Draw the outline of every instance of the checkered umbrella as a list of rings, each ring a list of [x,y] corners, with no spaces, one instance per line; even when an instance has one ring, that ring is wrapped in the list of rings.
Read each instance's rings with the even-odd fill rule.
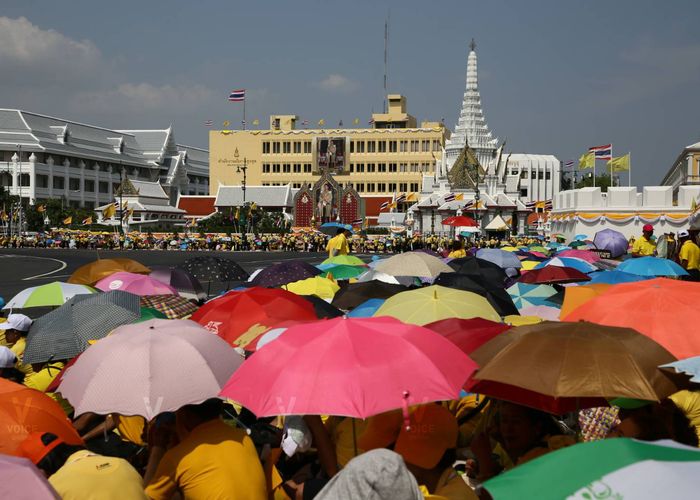
[[[172,295],[151,295],[141,297],[141,305],[144,307],[155,309],[166,315],[168,319],[182,319],[187,318],[193,314],[198,308],[193,302],[183,297]]]
[[[140,305],[138,296],[127,292],[116,290],[105,293],[90,295],[77,295],[57,309],[37,319],[32,325],[28,334],[24,356],[24,363],[42,363],[51,360],[60,360],[69,359],[83,352],[88,346],[88,341],[100,339],[106,336],[117,326],[134,322],[140,317]]]
[[[180,267],[193,275],[200,281],[217,282],[227,283],[233,281],[243,281],[248,279],[249,275],[239,264],[232,260],[219,257],[209,256],[201,256],[186,260]]]

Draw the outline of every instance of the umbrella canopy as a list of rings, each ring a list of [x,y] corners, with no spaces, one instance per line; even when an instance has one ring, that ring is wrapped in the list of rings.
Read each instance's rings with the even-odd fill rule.
[[[517,256],[510,252],[494,248],[485,248],[477,250],[476,257],[493,263],[502,268],[512,268],[521,269],[521,263]]]
[[[695,356],[690,358],[684,359],[661,365],[660,368],[667,368],[673,370],[677,373],[682,373],[691,377],[689,382],[700,383],[700,356]]]
[[[574,236],[573,240],[576,241],[582,241],[588,239],[588,235],[584,234],[578,234]]]
[[[0,497],[15,500],[36,500],[59,499],[61,498],[51,485],[47,480],[43,472],[38,469],[31,461],[26,458],[6,455],[0,455]]]
[[[358,282],[362,282],[377,281],[392,284],[396,284],[406,286],[410,286],[414,284],[418,278],[403,276],[397,277],[384,273],[380,273],[373,269],[370,269],[356,278]]]
[[[596,249],[609,251],[613,258],[619,257],[627,253],[629,244],[627,238],[621,233],[611,229],[605,229],[596,233],[593,240],[594,245]]]
[[[583,408],[591,404],[586,398],[599,398],[612,399],[621,397],[653,401],[659,401],[678,390],[677,385],[657,367],[662,364],[676,360],[674,356],[654,341],[629,328],[609,327],[586,322],[567,323],[559,322],[546,322],[535,325],[516,327],[494,338],[471,354],[480,367],[468,389],[495,397],[551,411],[552,406],[541,407],[542,399],[529,400],[521,389],[543,396],[557,407],[558,400],[567,399]],[[597,407],[601,403],[591,403]]]
[[[626,438],[618,438],[581,443],[549,453],[510,470],[484,483],[484,487],[494,500],[517,498],[536,498],[540,500],[613,498],[617,499],[654,500],[661,498],[694,498],[697,494],[697,479],[700,474],[700,450],[668,440],[652,442],[639,441]]]
[[[59,306],[63,304],[75,295],[98,293],[95,289],[86,285],[57,282],[53,282],[44,285],[28,288],[15,295],[2,309],[25,308]]]
[[[329,236],[335,236],[340,228],[348,231],[352,231],[352,226],[347,224],[343,224],[338,222],[328,222],[321,225],[319,229],[323,233]]]
[[[539,263],[534,269],[540,269],[549,266],[567,267],[575,269],[583,273],[588,273],[596,271],[597,269],[594,265],[584,260],[576,258],[566,257],[555,257]]]
[[[571,250],[566,250],[558,254],[558,257],[566,257],[577,258],[585,261],[591,263],[601,260],[601,258],[594,252],[587,250],[569,249]]]
[[[366,272],[366,268],[358,266],[346,265],[334,265],[334,266],[326,268],[326,270],[320,275],[325,278],[328,277],[339,280],[345,280],[357,277],[362,274]]]
[[[83,354],[63,376],[59,391],[74,406],[76,415],[91,412],[99,414],[119,413],[125,415],[140,415],[149,420],[162,412],[174,411],[187,404],[195,404],[217,396],[224,383],[243,362],[243,358],[223,340],[211,334],[197,323],[187,320],[156,320],[130,325],[125,325],[115,330],[114,334],[98,342]]]
[[[590,281],[591,277],[575,269],[567,267],[551,266],[546,267],[529,271],[519,278],[519,282],[524,283],[537,284],[568,283],[584,281]]]
[[[513,314],[518,314],[518,310],[511,297],[506,290],[497,285],[483,281],[475,276],[465,275],[457,273],[449,273],[447,274],[441,274],[434,280],[433,284],[442,286],[476,293],[486,298],[496,311],[502,316]]]
[[[291,260],[270,266],[261,270],[250,282],[256,286],[263,287],[278,287],[293,282],[302,280],[322,274],[320,270],[308,263],[300,260]]]
[[[161,295],[168,294],[177,295],[177,291],[172,287],[156,279],[146,275],[124,272],[117,272],[97,282],[96,287],[102,291],[119,290],[135,294],[140,296],[149,295]]]
[[[550,321],[559,321],[560,315],[560,309],[551,305],[534,305],[532,306],[524,307],[520,309],[520,314],[524,316],[537,317]]]
[[[84,444],[77,432],[58,403],[42,392],[34,389],[30,389],[22,385],[0,378],[0,454],[17,455],[16,449],[22,443],[29,433],[36,431],[50,432],[57,435],[68,444],[79,445]]]
[[[534,261],[524,260],[526,261],[521,261],[521,272],[533,270],[538,264],[540,262]]]
[[[508,294],[510,295],[516,307],[519,309],[526,307],[538,305],[546,305],[550,304],[545,300],[558,292],[551,285],[535,285],[518,282],[507,289]]]
[[[388,274],[394,276],[413,276],[429,278],[433,278],[444,272],[453,272],[455,271],[451,268],[440,259],[423,252],[407,252],[392,256],[390,258],[379,261],[375,267],[376,271]]]
[[[114,259],[100,259],[80,267],[68,278],[68,283],[93,285],[102,279],[120,271],[141,274],[148,274],[151,270],[133,259],[121,258],[116,258]]]
[[[590,284],[608,284],[613,285],[617,284],[635,282],[650,279],[650,277],[642,276],[621,271],[615,270],[609,271],[600,271],[588,274],[591,279]]]
[[[116,290],[105,293],[90,295],[77,295],[57,309],[35,320],[31,327],[27,337],[24,362],[29,364],[46,362],[50,360],[67,360],[83,352],[88,346],[88,341],[101,339],[106,336],[116,327],[136,321],[140,316],[140,302],[138,296],[124,291]]]
[[[314,295],[323,299],[332,299],[340,288],[334,280],[318,276],[309,278],[284,285],[285,289],[298,295]]]
[[[299,296],[311,303],[314,309],[316,316],[320,319],[328,319],[343,316],[344,312],[330,304],[325,300],[315,295],[301,295]]]
[[[460,258],[450,260],[448,264],[454,271],[460,274],[464,274],[478,277],[487,282],[497,284],[504,286],[507,276],[504,269],[494,263],[472,256]]]
[[[566,321],[586,320],[605,325],[633,328],[656,341],[680,359],[700,355],[700,335],[694,335],[700,323],[700,286],[696,283],[660,278],[638,282],[616,285],[597,297],[589,301],[565,317]]]
[[[206,300],[207,294],[204,290],[199,280],[193,275],[187,271],[181,268],[155,267],[149,276],[175,289],[179,295],[189,299],[200,300]]]
[[[226,384],[220,395],[239,402],[259,417],[278,415],[334,415],[364,418],[398,408],[408,409],[407,405],[457,398],[464,380],[476,369],[474,363],[452,343],[433,331],[413,325],[408,325],[391,318],[338,318],[325,321],[291,327],[247,360]]]
[[[649,256],[644,257],[633,258],[621,263],[617,268],[618,271],[644,276],[658,277],[659,276],[687,276],[688,272],[675,262],[671,260]]]
[[[560,315],[563,318],[567,316],[574,310],[589,301],[600,295],[609,289],[612,286],[608,284],[588,284],[580,286],[574,286],[566,287],[563,303],[561,308]]]
[[[347,315],[348,317],[357,318],[361,318],[372,317],[385,301],[385,299],[369,299],[356,307],[350,311]]]
[[[154,319],[168,319],[166,315],[160,311],[153,308],[142,307],[140,311],[141,314],[139,319],[135,322],[137,323],[147,321]]]
[[[208,302],[192,315],[191,319],[199,323],[231,344],[235,344],[238,339],[253,327],[260,326],[269,328],[283,321],[309,321],[317,319],[313,305],[302,297],[282,289],[270,289],[258,287],[254,287],[245,290],[230,292]]]
[[[478,317],[498,322],[500,321],[500,315],[484,297],[472,292],[452,289],[437,285],[402,292],[388,299],[376,312],[374,316],[390,316],[412,324],[423,325],[447,318],[459,318],[466,319]]]
[[[142,307],[151,308],[159,311],[169,319],[185,319],[192,315],[198,308],[191,300],[175,295],[151,295],[147,296],[143,296],[140,300]]]
[[[468,355],[482,345],[511,327],[508,325],[479,318],[465,319],[449,318],[424,325],[425,327],[442,335],[460,348],[464,353]]]
[[[510,326],[522,326],[538,324],[544,321],[542,318],[535,316],[511,315],[503,317],[504,323]]]
[[[407,290],[407,287],[397,284],[391,284],[380,281],[370,281],[366,282],[350,283],[339,290],[335,296],[332,302],[334,306],[344,310],[351,310],[363,303],[369,299],[386,299]]]
[[[322,262],[322,265],[333,265],[331,266],[340,265],[363,266],[366,266],[366,263],[357,257],[352,255],[337,255],[327,259]]]
[[[476,221],[470,217],[462,215],[460,216],[455,216],[447,218],[442,220],[442,224],[454,227],[477,227],[478,225]]]
[[[242,267],[233,260],[220,257],[208,256],[201,256],[188,259],[179,267],[188,272],[202,282],[216,282],[227,283],[233,281],[243,281],[248,279],[249,275]]]

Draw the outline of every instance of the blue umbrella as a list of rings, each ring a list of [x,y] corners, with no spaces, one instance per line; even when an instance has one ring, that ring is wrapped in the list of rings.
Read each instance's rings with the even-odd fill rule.
[[[536,285],[524,283],[516,283],[506,290],[511,297],[515,306],[519,309],[530,306],[547,305],[554,305],[546,299],[550,297],[556,295],[557,291],[551,285]]]
[[[320,228],[321,232],[328,235],[335,235],[338,229],[342,229],[352,231],[352,226],[347,224],[343,224],[338,222],[328,222],[321,225]]]
[[[510,252],[498,249],[485,248],[477,251],[476,257],[493,263],[504,269],[509,268],[513,268],[520,269],[522,266],[517,256]]]
[[[668,259],[646,256],[648,257],[631,258],[621,263],[617,268],[618,271],[644,276],[685,276],[689,273],[678,264]]]
[[[579,235],[575,235],[573,240],[576,241],[582,241],[587,239],[588,237],[587,235],[583,234],[577,234]]]
[[[361,318],[372,317],[385,301],[385,299],[373,298],[369,299],[356,307],[351,311],[347,315],[347,317],[356,318]]]
[[[613,258],[618,257],[626,253],[628,248],[628,239],[621,233],[611,229],[604,229],[595,234],[593,242],[596,248],[600,250],[608,250]]]
[[[536,265],[534,269],[540,269],[544,267],[552,265],[562,267],[568,267],[573,268],[581,272],[586,273],[594,272],[598,269],[591,264],[581,259],[569,257],[555,257],[544,261],[543,261]]]
[[[700,383],[700,356],[693,357],[658,366],[661,368],[670,368],[674,369],[676,373],[683,373],[692,377],[689,382]]]
[[[590,273],[591,280],[585,284],[609,284],[613,285],[616,284],[640,281],[650,279],[650,277],[642,276],[621,271],[615,270],[611,270],[607,271],[601,271]]]

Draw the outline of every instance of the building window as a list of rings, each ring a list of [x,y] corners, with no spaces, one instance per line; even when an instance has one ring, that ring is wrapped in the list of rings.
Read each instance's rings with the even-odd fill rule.
[[[375,192],[375,184],[373,183],[368,183],[367,186],[367,192]]]
[[[386,192],[386,183],[378,183],[377,188],[379,192]]]
[[[109,184],[108,182],[100,181],[98,185],[99,193],[108,194],[109,194]],[[54,176],[54,189],[56,186],[55,187],[55,182],[56,178]]]
[[[397,185],[395,184],[397,183],[390,183],[388,184],[389,192],[396,192]]]
[[[415,163],[411,163],[410,167],[410,171],[415,173],[420,172],[419,165],[416,161]]]
[[[370,173],[374,173],[376,170],[375,164],[373,163],[368,163],[367,166],[367,172]]]
[[[301,173],[301,164],[297,163],[296,162],[293,166],[293,172],[296,173]]]
[[[364,172],[364,164],[362,163],[358,163],[360,164],[356,164],[356,172]]]
[[[418,152],[419,150],[419,141],[417,140],[412,140],[411,143],[411,152]]]
[[[262,143],[262,153],[265,154],[269,154],[270,152],[270,145],[269,141],[266,141]]]
[[[441,141],[439,140],[433,140],[433,151],[440,151],[441,149]]]
[[[280,142],[275,141],[275,142],[272,143],[273,153],[280,153]]]
[[[389,163],[389,170],[387,170],[391,173],[396,173],[397,171],[397,164],[395,163]]]
[[[371,140],[372,141],[367,141],[367,151],[368,153],[372,153],[376,152],[376,145],[375,141]]]
[[[385,173],[387,171],[386,168],[386,164],[384,163],[380,163],[378,164],[377,165],[377,171],[381,173]]]
[[[273,167],[273,173],[280,173],[281,169],[281,168],[280,164],[273,164],[272,169]]]
[[[284,141],[286,142],[283,142],[283,153],[287,154],[291,153],[291,144],[292,143]]]
[[[264,163],[262,166],[262,173],[270,173],[271,169],[271,168],[270,164]]]
[[[93,193],[95,190],[95,181],[93,180],[85,180],[84,183],[84,191],[87,192]]]
[[[521,179],[528,179],[528,172],[527,170],[523,170],[521,173]]]
[[[522,188],[520,191],[520,197],[525,198],[529,197],[528,196],[528,189],[526,188]]]
[[[309,163],[305,163],[303,169],[304,167],[304,173],[311,173],[312,169],[311,168],[311,164]]]
[[[84,204],[85,208],[91,210],[93,210],[95,207],[95,203],[92,201],[85,201]]]
[[[397,152],[397,141],[393,140],[389,141],[389,152],[390,152],[394,153]]]
[[[351,163],[349,169],[349,170],[352,174],[355,170],[355,164],[353,163]]]
[[[283,173],[291,173],[291,164],[283,164]]]
[[[407,163],[400,163],[399,166],[399,171],[404,173],[407,172]]]
[[[357,152],[360,153],[364,153],[365,151],[365,142],[363,141],[357,141]]]
[[[399,190],[403,193],[405,193],[408,189],[408,183],[400,183],[399,186]]]
[[[386,152],[386,141],[382,140],[383,141],[378,141],[378,152],[382,153],[385,152]]]
[[[57,176],[53,176],[53,189],[64,189],[65,185],[64,177]]]
[[[304,144],[304,153],[307,154],[311,153],[312,148],[311,147],[311,141],[305,141]]]
[[[551,173],[550,171],[546,171],[545,176],[545,180],[550,180],[551,178]]]
[[[517,175],[517,171],[516,169],[512,169],[510,173],[512,175]]]
[[[364,192],[364,183],[356,183],[355,188],[358,193],[360,192]]]
[[[302,185],[301,183],[293,183],[292,186],[293,189],[300,189]]]
[[[37,174],[35,177],[36,185],[37,188],[48,188],[48,176],[46,175]]]
[[[31,186],[30,185],[30,174],[26,174],[24,173],[20,175],[20,186],[25,187]]]
[[[355,140],[351,140],[350,143],[350,153],[354,153],[355,151]]]
[[[422,152],[429,152],[430,150],[430,141],[428,140],[422,140],[421,142]]]
[[[268,182],[263,182],[262,185],[263,186],[265,187],[270,185],[270,183]]]
[[[412,183],[411,182],[410,187],[411,192],[418,192],[419,190],[419,184],[417,183]]]
[[[401,140],[399,146],[400,146],[400,150],[399,151],[403,153],[408,151],[408,141],[404,140]]]
[[[294,144],[293,149],[294,147],[294,153],[296,154],[300,154],[301,152],[301,142],[299,141],[295,141]]]

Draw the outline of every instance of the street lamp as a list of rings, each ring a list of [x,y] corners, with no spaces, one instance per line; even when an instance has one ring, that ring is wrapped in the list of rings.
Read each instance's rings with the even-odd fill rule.
[[[123,163],[120,158],[119,180],[120,178],[119,193],[119,221],[120,233],[123,233],[124,229],[123,228],[123,180],[124,176]]]
[[[241,183],[243,205],[241,213],[245,210],[246,200],[246,194],[247,172],[247,160],[244,156],[244,164],[241,166],[237,166],[236,173],[243,173],[242,185]],[[247,225],[248,221],[248,216],[245,216],[246,220],[246,224],[241,226],[241,236],[243,248],[245,248],[247,242],[246,237],[245,225]]]

